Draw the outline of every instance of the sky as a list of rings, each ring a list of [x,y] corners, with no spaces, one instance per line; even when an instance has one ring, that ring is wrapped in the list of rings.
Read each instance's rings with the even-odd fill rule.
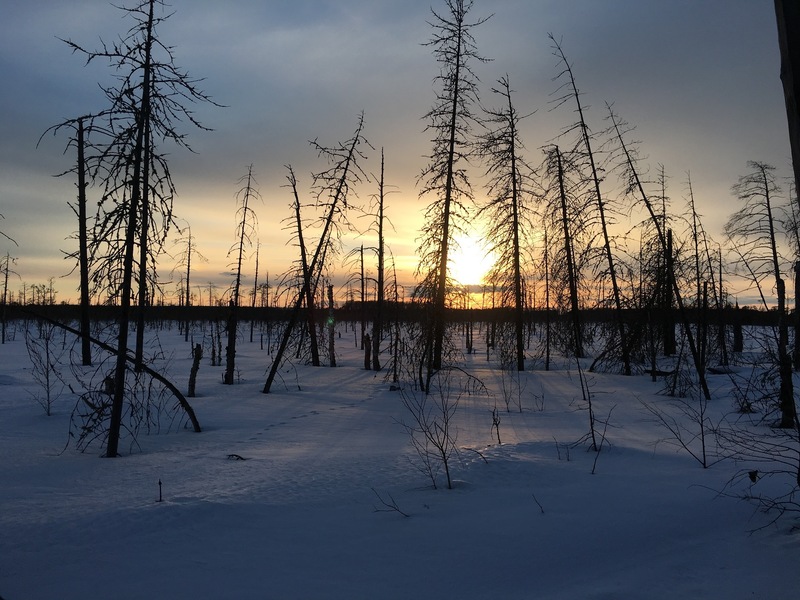
[[[444,0],[291,0],[214,2],[205,0],[170,0],[172,15],[158,30],[162,41],[173,47],[176,65],[203,82],[198,86],[224,107],[194,105],[195,115],[210,131],[183,128],[193,152],[165,146],[176,188],[175,213],[178,223],[190,225],[199,251],[209,260],[191,274],[195,284],[229,287],[227,252],[235,240],[236,183],[252,163],[263,203],[256,204],[261,275],[284,272],[295,254],[281,223],[289,214],[290,194],[286,187],[286,165],[291,165],[307,198],[312,173],[324,168],[308,140],[333,145],[350,137],[363,110],[366,137],[375,149],[368,152],[367,172],[378,173],[381,147],[386,155],[386,183],[392,187],[387,210],[395,228],[388,238],[403,284],[412,284],[421,215],[429,200],[420,198],[416,180],[432,147],[423,117],[433,104],[438,67],[429,48],[431,9],[444,13]],[[773,2],[766,0],[477,0],[469,13],[474,19],[493,16],[473,31],[480,54],[492,60],[475,66],[484,105],[494,105],[489,88],[507,73],[519,113],[532,113],[521,131],[529,162],[539,163],[542,147],[575,119],[569,108],[551,109],[558,71],[548,32],[558,39],[572,65],[592,129],[604,129],[606,101],[633,126],[652,173],[663,163],[675,207],[682,205],[690,172],[695,199],[708,231],[719,240],[723,222],[736,207],[730,189],[752,159],[772,163],[781,177],[790,175],[790,157]],[[110,83],[110,69],[72,54],[62,39],[70,39],[92,50],[126,32],[131,22],[105,0],[3,0],[0,42],[0,230],[19,244],[0,239],[0,251],[17,258],[11,288],[55,280],[59,301],[77,298],[77,282],[63,254],[75,250],[76,220],[68,204],[75,199],[74,181],[53,176],[71,167],[75,157],[64,153],[66,137],[40,137],[50,125],[106,106],[99,85]],[[158,270],[167,281],[175,260],[163,256]],[[365,185],[357,190],[363,203],[377,190]],[[480,200],[480,168],[475,165],[473,180]]]

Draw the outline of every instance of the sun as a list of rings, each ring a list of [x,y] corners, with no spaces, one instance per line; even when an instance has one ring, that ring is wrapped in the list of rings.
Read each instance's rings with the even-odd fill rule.
[[[480,237],[471,235],[462,235],[455,238],[457,245],[450,254],[449,269],[449,276],[459,285],[466,286],[480,284],[494,264],[494,257],[487,252]]]

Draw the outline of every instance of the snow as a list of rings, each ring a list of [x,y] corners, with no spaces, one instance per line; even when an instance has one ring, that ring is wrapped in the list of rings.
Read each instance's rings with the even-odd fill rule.
[[[0,348],[0,596],[6,600],[335,598],[584,599],[762,598],[771,600],[796,599],[800,581],[800,535],[791,516],[776,520],[736,497],[738,488],[725,486],[746,464],[723,461],[706,470],[673,443],[640,402],[645,401],[667,409],[670,402],[648,378],[589,374],[590,387],[598,417],[610,415],[605,444],[599,457],[584,444],[569,448],[589,430],[576,372],[562,366],[550,372],[530,370],[523,374],[523,410],[507,412],[498,388],[501,373],[479,353],[465,358],[467,369],[485,381],[495,395],[465,396],[457,413],[459,457],[454,460],[455,489],[434,489],[419,468],[407,434],[398,422],[409,419],[398,395],[381,376],[362,369],[363,359],[347,332],[338,341],[338,368],[298,366],[285,371],[269,396],[260,393],[271,358],[258,342],[238,341],[239,384],[222,386],[221,369],[203,360],[197,385],[199,397],[190,400],[204,429],[139,436],[139,447],[117,459],[100,458],[99,446],[82,453],[65,446],[74,396],[65,392],[48,418],[32,396],[38,392],[21,333]],[[169,361],[154,361],[184,390],[190,367],[190,346],[175,329],[158,332]],[[712,411],[730,411],[729,378],[712,374]],[[495,401],[501,409],[500,445],[490,425]],[[384,505],[394,502],[409,518]]]

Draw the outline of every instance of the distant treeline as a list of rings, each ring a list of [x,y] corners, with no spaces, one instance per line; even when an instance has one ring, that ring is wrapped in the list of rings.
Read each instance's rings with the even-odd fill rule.
[[[161,305],[148,307],[145,312],[145,320],[150,321],[207,321],[226,320],[230,308],[223,306],[194,306]],[[34,318],[38,315],[63,322],[73,322],[79,319],[79,306],[67,304],[21,305],[12,303],[5,306],[5,320],[10,320]],[[778,325],[778,313],[745,307],[726,306],[721,313],[718,309],[708,310],[706,323],[717,324],[721,316],[726,324],[773,326]],[[455,323],[474,322],[513,322],[513,308],[452,308],[447,311],[448,320]],[[420,304],[387,302],[384,308],[384,318],[388,321],[414,322],[422,320],[426,314],[426,307]],[[263,322],[278,322],[288,320],[291,308],[271,307],[247,307],[241,306],[237,308],[240,320]],[[334,319],[338,321],[355,322],[363,320],[372,321],[375,309],[375,302],[366,302],[363,306],[357,302],[350,302],[334,309]],[[589,308],[581,310],[582,321],[596,323],[613,322],[615,312],[611,309]],[[548,319],[555,320],[566,316],[553,309],[529,309],[524,312],[528,323],[545,323]],[[623,310],[623,318],[630,323],[661,319],[665,316],[658,310],[647,311],[639,309]],[[90,308],[91,319],[97,321],[110,321],[119,317],[119,308],[112,305],[97,305]],[[686,308],[689,322],[698,323],[700,311],[692,308]],[[329,316],[329,309],[320,308],[315,311],[319,323]],[[131,320],[135,320],[138,315],[138,306],[131,309]]]

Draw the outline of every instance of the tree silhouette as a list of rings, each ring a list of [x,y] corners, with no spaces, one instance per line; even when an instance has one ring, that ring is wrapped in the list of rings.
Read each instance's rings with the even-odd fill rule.
[[[780,385],[778,402],[781,415],[779,427],[784,428],[800,427],[794,400],[791,359],[788,349],[788,316],[786,312],[786,300],[785,283],[782,276],[782,266],[785,262],[778,249],[776,209],[781,191],[774,178],[774,167],[762,162],[748,161],[750,172],[740,177],[731,190],[743,202],[743,206],[731,216],[725,225],[725,233],[739,257],[739,262],[753,278],[756,285],[761,289],[762,283],[769,278],[773,280],[776,289],[778,322],[777,359]]]
[[[75,165],[68,170],[59,174],[61,176],[71,173],[76,174],[77,205],[69,204],[78,219],[78,250],[67,255],[76,259],[79,272],[81,344],[82,365],[87,366],[92,364],[90,337],[90,272],[87,197],[86,193],[89,180],[96,171],[99,158],[92,150],[88,138],[96,127],[97,115],[85,115],[74,119],[69,119],[46,130],[39,139],[39,143],[46,134],[51,132],[55,135],[62,129],[66,128],[72,132],[68,140],[65,152],[74,147],[77,156]],[[108,135],[108,131],[102,131],[103,134]]]
[[[561,71],[555,79],[565,79],[559,91],[561,95],[556,98],[557,107],[565,103],[574,103],[578,119],[567,131],[577,130],[578,136],[576,150],[579,148],[589,170],[588,182],[593,194],[592,201],[596,208],[602,236],[604,258],[606,262],[606,269],[604,273],[611,280],[613,305],[619,340],[624,375],[631,375],[630,355],[622,308],[622,300],[620,292],[609,230],[608,200],[602,194],[600,185],[601,179],[592,145],[592,136],[585,117],[585,111],[571,65],[568,61],[561,47],[552,34],[548,34],[553,45],[553,53],[558,60]]]
[[[257,183],[253,174],[253,166],[249,165],[246,175],[240,179],[241,186],[236,195],[238,205],[237,214],[237,240],[229,251],[228,256],[234,255],[234,261],[232,265],[234,272],[234,281],[230,290],[229,305],[229,313],[227,323],[226,367],[224,375],[223,384],[232,385],[234,381],[237,329],[238,329],[238,310],[240,303],[243,261],[246,248],[252,247],[252,242],[257,224],[257,217],[250,204],[255,200],[260,199],[260,195],[256,187]]]
[[[445,331],[445,312],[448,287],[448,260],[454,237],[462,228],[467,215],[467,202],[472,200],[472,191],[464,165],[472,153],[471,137],[472,125],[476,119],[471,107],[478,102],[477,78],[469,62],[485,60],[478,54],[472,30],[487,18],[468,23],[467,16],[472,6],[471,0],[446,0],[448,14],[443,16],[432,10],[434,34],[429,42],[440,68],[440,73],[435,80],[440,85],[433,108],[424,116],[428,122],[426,130],[433,133],[433,148],[428,164],[419,176],[420,197],[434,196],[425,213],[418,251],[419,262],[416,274],[422,278],[415,292],[415,297],[429,304],[431,313],[422,341],[427,349],[421,356],[425,362],[429,380],[432,371],[441,368]]]
[[[102,112],[108,136],[102,141],[97,173],[103,187],[103,197],[98,208],[92,252],[95,269],[93,276],[96,284],[108,291],[109,298],[119,303],[117,356],[106,455],[112,457],[117,455],[124,400],[128,338],[137,244],[139,249],[138,258],[139,311],[137,335],[143,335],[144,325],[143,309],[148,300],[147,285],[154,280],[155,259],[173,222],[172,203],[174,188],[165,154],[157,150],[155,140],[167,140],[188,149],[185,137],[176,127],[178,123],[187,122],[204,130],[188,106],[195,101],[211,102],[210,98],[196,87],[197,82],[175,66],[172,47],[165,45],[156,33],[157,26],[171,15],[155,16],[155,6],[164,7],[162,0],[143,0],[128,8],[120,9],[135,22],[124,36],[110,45],[102,41],[100,50],[88,50],[73,41],[64,40],[74,52],[85,56],[87,64],[97,60],[106,60],[114,70],[117,84],[102,88],[110,107]],[[138,371],[143,367],[143,347],[140,337],[137,341],[135,363]]]
[[[549,299],[551,290],[555,293],[555,302],[569,317],[563,337],[563,347],[577,358],[585,357],[584,332],[580,310],[580,300],[586,279],[583,275],[588,253],[592,250],[591,217],[585,209],[582,192],[582,175],[573,153],[565,155],[559,147],[554,145],[547,148],[543,172],[545,180],[543,219],[547,224],[549,236],[546,242],[549,253],[546,271],[547,288],[546,293]]]
[[[645,190],[637,168],[637,161],[634,150],[628,147],[624,134],[629,130],[628,125],[617,116],[609,107],[609,115],[612,125],[612,133],[616,137],[621,155],[621,167],[626,184],[628,192],[636,196],[638,201],[644,205],[655,228],[657,237],[662,250],[665,255],[669,253],[669,246],[666,233],[663,228],[654,204]],[[689,320],[676,277],[669,278],[687,342],[689,346],[703,396],[707,400],[711,399],[705,372],[705,365],[703,361],[690,326]]]
[[[262,393],[270,393],[272,384],[280,366],[298,320],[304,299],[309,292],[315,289],[327,257],[336,244],[340,221],[346,221],[349,196],[355,193],[353,187],[365,177],[358,161],[364,157],[359,147],[367,143],[363,136],[364,116],[362,112],[355,131],[350,139],[333,147],[325,147],[315,142],[311,142],[317,151],[329,161],[330,167],[314,176],[314,183],[317,193],[318,202],[324,213],[322,220],[322,229],[317,247],[306,271],[301,288],[294,301],[291,313],[271,366]]]
[[[513,356],[517,371],[525,370],[524,308],[525,300],[523,291],[525,276],[523,269],[524,242],[530,239],[532,230],[531,181],[531,169],[520,155],[524,148],[519,131],[521,117],[514,107],[508,75],[498,80],[492,92],[500,97],[502,107],[487,110],[486,124],[489,129],[480,137],[479,152],[486,165],[488,201],[479,209],[479,214],[485,217],[490,225],[487,234],[489,249],[496,257],[495,264],[487,278],[501,290],[501,301],[504,306],[511,306],[514,311],[514,346]]]
[[[2,274],[3,280],[2,313],[0,316],[0,325],[1,329],[0,336],[0,343],[5,344],[6,340],[7,319],[6,310],[8,302],[8,285],[10,274],[19,275],[12,269],[12,265],[16,263],[16,258],[11,256],[7,251],[5,256],[0,259],[0,274]]]

